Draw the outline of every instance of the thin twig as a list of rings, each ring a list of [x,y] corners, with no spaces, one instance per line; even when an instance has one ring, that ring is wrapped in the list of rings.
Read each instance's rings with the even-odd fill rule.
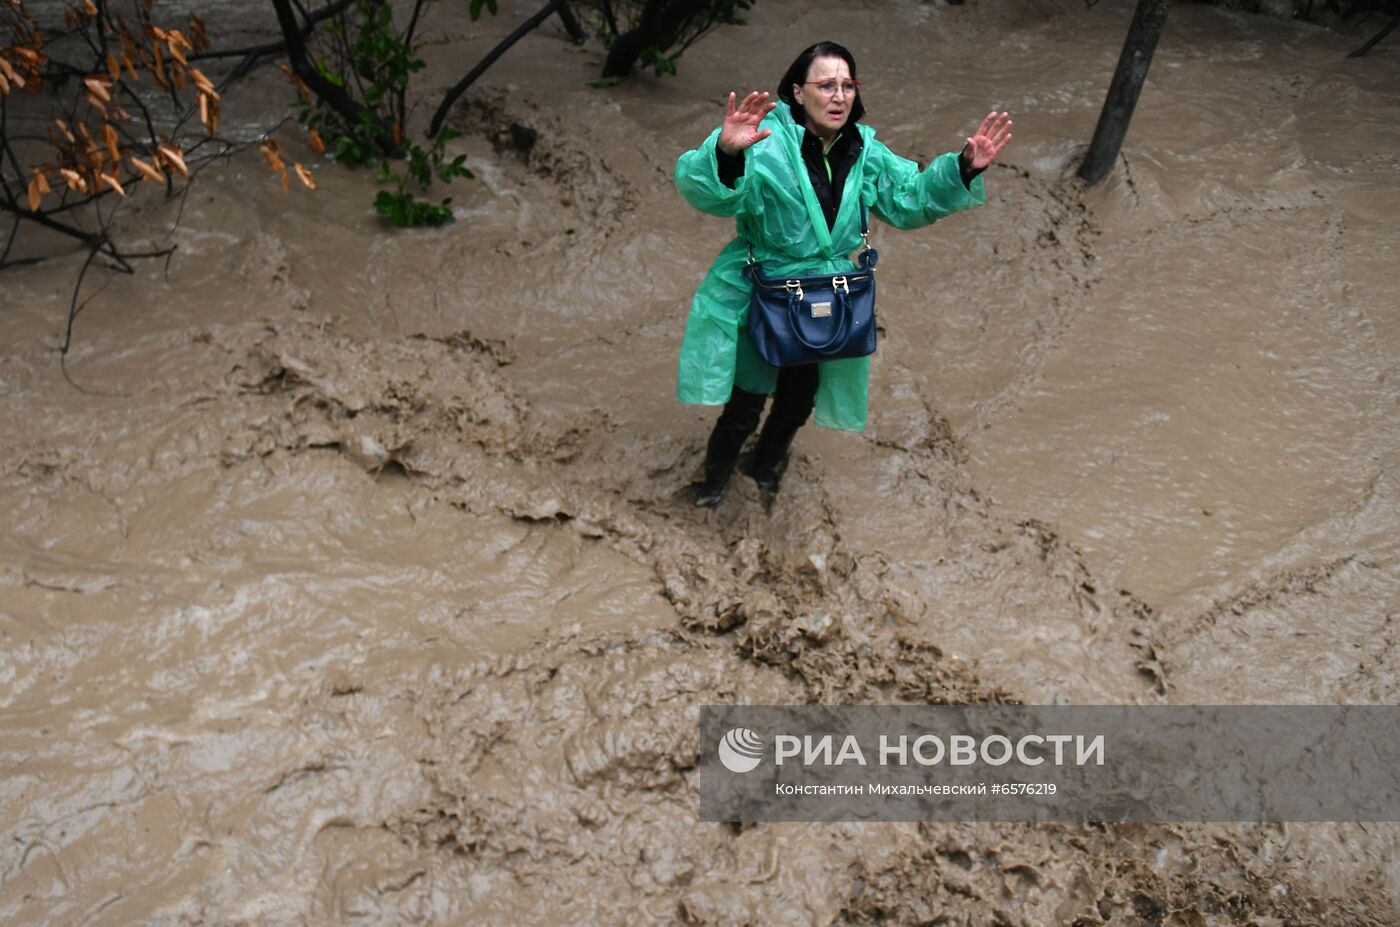
[[[77,302],[83,278],[95,255],[95,251],[90,253],[74,289],[64,343],[60,350],[60,368],[64,378],[72,388],[87,395],[122,398],[131,394],[117,393],[93,390],[83,387],[72,378],[66,366],[66,356],[70,346],[73,324],[77,316],[91,299],[106,289],[105,285],[80,305]]]
[[[1379,33],[1360,47],[1348,54],[1347,58],[1355,58],[1363,56],[1372,48],[1381,41],[1400,24],[1400,15],[1396,15]]]
[[[66,356],[71,344],[72,332],[75,320],[87,303],[79,304],[78,300],[85,275],[100,251],[100,246],[93,246],[90,250],[77,279],[70,302],[64,341],[60,349],[60,354]]]
[[[408,27],[404,35],[404,44],[412,50],[412,41],[422,9],[427,0],[415,0],[413,11]]]
[[[284,40],[235,49],[206,51],[187,57],[191,61],[238,57],[244,58],[218,86],[220,91],[251,71],[256,62],[262,58],[280,54],[288,50],[288,42]],[[309,14],[298,4],[297,9],[303,13],[304,23],[300,31],[303,43],[317,24],[338,14],[352,5],[357,0],[337,0],[337,2]]]
[[[453,105],[475,80],[512,46],[551,15],[563,4],[564,0],[551,0],[548,4],[519,26],[495,47],[455,85],[445,94],[431,121],[428,133],[429,138],[436,137]]]
[[[17,233],[21,220],[20,216],[16,216],[4,250],[0,255],[0,270],[7,265],[7,260],[10,253],[17,238]]]

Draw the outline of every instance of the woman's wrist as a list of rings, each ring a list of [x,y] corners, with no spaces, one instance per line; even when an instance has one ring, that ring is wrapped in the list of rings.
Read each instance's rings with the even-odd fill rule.
[[[717,172],[720,180],[726,187],[735,188],[738,180],[744,173],[745,167],[743,150],[733,155],[727,152],[716,142],[716,151]]]

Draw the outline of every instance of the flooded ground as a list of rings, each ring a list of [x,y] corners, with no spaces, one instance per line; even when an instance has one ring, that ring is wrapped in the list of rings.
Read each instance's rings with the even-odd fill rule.
[[[1069,176],[1093,128],[1131,5],[763,3],[745,28],[723,28],[685,54],[679,78],[591,90],[602,56],[548,25],[503,58],[453,116],[477,179],[454,187],[457,224],[440,231],[387,232],[372,215],[370,178],[320,163],[317,193],[281,191],[254,153],[204,172],[185,205],[170,269],[111,278],[78,323],[65,383],[57,352],[77,263],[68,259],[5,273],[0,507],[12,514],[0,540],[1,921],[18,924],[1394,924],[1400,888],[1396,825],[719,825],[696,823],[697,705],[712,702],[1394,703],[1400,693],[1396,363],[1400,350],[1400,41],[1347,61],[1378,22],[1347,34],[1204,7],[1174,6],[1117,170],[1088,191]],[[880,228],[882,341],[872,370],[872,423],[863,436],[805,429],[773,511],[740,479],[723,510],[701,513],[683,501],[715,412],[675,403],[674,364],[689,296],[733,227],[689,210],[670,182],[674,159],[716,125],[727,91],[770,87],[801,46],[832,36],[858,55],[870,121],[895,151],[924,160],[956,146],[992,106],[1013,112],[1017,138],[987,176],[988,206],[916,233]],[[477,26],[445,7],[430,40],[430,87],[449,83],[530,11],[513,5]],[[268,67],[228,94],[228,124],[251,127],[278,114],[289,92]],[[211,34],[257,35],[260,18],[229,11]],[[513,122],[539,133],[527,153],[503,143]]]

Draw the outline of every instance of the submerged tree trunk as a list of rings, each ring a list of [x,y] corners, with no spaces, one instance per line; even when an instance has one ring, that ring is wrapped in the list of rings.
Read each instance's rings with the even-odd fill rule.
[[[359,124],[362,117],[368,116],[375,128],[375,142],[385,156],[393,155],[400,146],[395,143],[391,129],[371,110],[358,101],[344,87],[334,83],[323,75],[311,60],[306,45],[307,34],[298,21],[289,0],[271,0],[286,44],[286,49],[292,70],[307,88],[351,126]]]
[[[579,20],[566,3],[558,6],[557,13],[571,41],[577,44],[583,44],[587,39],[587,34]]]
[[[1147,74],[1151,59],[1166,19],[1168,0],[1139,0],[1089,150],[1077,175],[1092,185],[1109,173],[1116,161]]]

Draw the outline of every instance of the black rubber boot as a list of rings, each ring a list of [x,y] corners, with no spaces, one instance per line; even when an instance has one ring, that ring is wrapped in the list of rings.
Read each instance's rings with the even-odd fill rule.
[[[727,486],[735,469],[740,451],[747,435],[739,435],[718,429],[711,435],[704,464],[704,477],[702,482],[695,483],[692,488],[694,505],[715,509],[722,504]]]
[[[763,394],[751,394],[735,388],[732,397],[717,421],[708,441],[702,482],[692,484],[692,499],[697,506],[715,508],[723,503],[725,491],[734,472],[742,447],[757,426],[766,398]]]
[[[777,494],[781,480],[787,466],[790,447],[803,422],[786,419],[775,419],[770,415],[763,428],[751,459],[748,464],[747,473],[753,478],[765,499],[770,500]]]

